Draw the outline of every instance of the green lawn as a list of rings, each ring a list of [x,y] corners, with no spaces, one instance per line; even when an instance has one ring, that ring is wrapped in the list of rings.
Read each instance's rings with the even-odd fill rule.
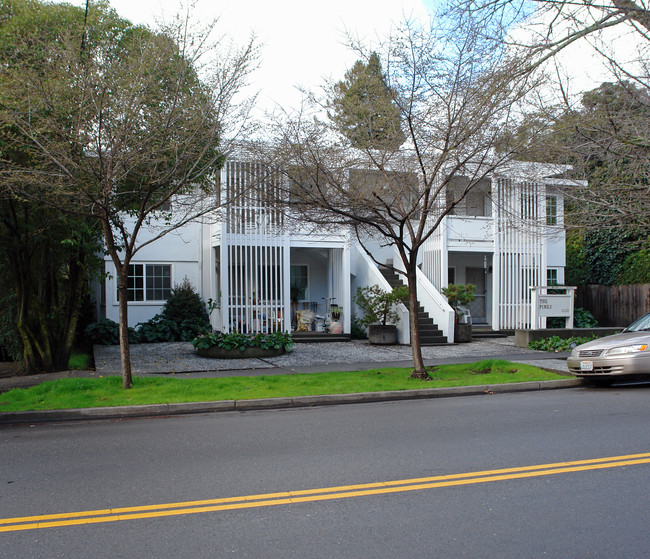
[[[203,378],[135,377],[133,389],[126,391],[121,389],[121,377],[63,379],[46,382],[27,389],[15,389],[0,395],[0,412],[165,403],[247,399],[414,389],[549,380],[572,377],[546,371],[533,366],[498,360],[486,360],[479,363],[433,367],[428,370],[432,381],[423,381],[410,378],[411,368],[386,368],[357,372],[338,372],[248,377]]]

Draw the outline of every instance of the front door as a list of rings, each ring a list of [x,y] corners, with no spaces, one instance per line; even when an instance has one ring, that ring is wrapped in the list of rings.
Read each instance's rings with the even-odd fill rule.
[[[472,323],[477,324],[483,324],[487,323],[486,316],[486,289],[485,268],[476,268],[466,267],[466,284],[473,284],[476,286],[475,295],[475,300],[468,305],[472,319]]]

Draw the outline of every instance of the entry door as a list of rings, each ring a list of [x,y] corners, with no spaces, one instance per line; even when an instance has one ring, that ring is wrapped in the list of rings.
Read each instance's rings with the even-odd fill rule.
[[[473,284],[476,286],[475,295],[475,300],[468,305],[471,315],[473,324],[487,323],[486,316],[486,293],[485,268],[472,268],[468,267],[466,270],[466,284]]]

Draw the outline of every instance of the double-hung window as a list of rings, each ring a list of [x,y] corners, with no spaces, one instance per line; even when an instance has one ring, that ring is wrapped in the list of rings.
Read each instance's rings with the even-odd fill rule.
[[[128,301],[160,301],[167,300],[171,293],[171,264],[133,264],[129,265],[128,282]]]
[[[553,195],[546,195],[546,224],[550,226],[558,225],[558,200],[557,196]]]

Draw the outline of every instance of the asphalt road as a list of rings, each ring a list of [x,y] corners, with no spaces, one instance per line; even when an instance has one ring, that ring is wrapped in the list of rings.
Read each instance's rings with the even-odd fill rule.
[[[0,558],[143,557],[355,557],[527,557],[646,558],[649,549],[650,413],[648,386],[608,389],[580,389],[270,411],[236,412],[148,419],[0,427]]]

